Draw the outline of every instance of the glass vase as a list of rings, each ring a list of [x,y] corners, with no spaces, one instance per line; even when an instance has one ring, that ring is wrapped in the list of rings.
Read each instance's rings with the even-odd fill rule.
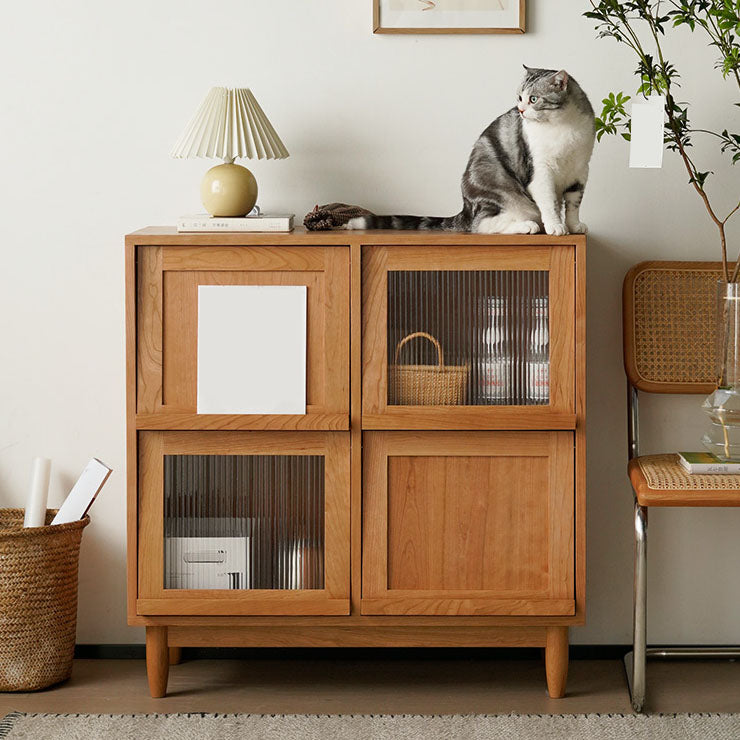
[[[702,407],[709,417],[711,424],[710,430],[702,440],[705,448],[724,461],[740,461],[740,284],[719,281],[717,292],[717,325],[716,329],[717,343],[717,389],[705,399]]]

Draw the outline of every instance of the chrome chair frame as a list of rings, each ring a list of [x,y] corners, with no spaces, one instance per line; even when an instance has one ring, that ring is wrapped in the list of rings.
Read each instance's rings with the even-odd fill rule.
[[[724,659],[740,658],[740,647],[713,648],[691,647],[671,647],[647,648],[647,559],[648,507],[640,506],[635,493],[634,500],[634,580],[633,605],[633,650],[625,655],[624,660],[632,707],[637,712],[642,712],[646,696],[646,664],[648,658],[663,659],[689,659],[693,658]],[[639,425],[638,390],[627,380],[628,398],[628,455],[630,460],[639,456]]]

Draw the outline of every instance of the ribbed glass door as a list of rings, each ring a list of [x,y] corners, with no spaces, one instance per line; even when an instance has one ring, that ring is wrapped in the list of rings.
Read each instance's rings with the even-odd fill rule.
[[[324,584],[324,458],[320,456],[260,455],[166,455],[164,459],[164,588],[169,589],[322,589]]]
[[[145,615],[340,615],[349,613],[350,509],[350,433],[317,431],[213,431],[147,431],[139,433],[138,562],[137,614]]]
[[[369,430],[410,429],[573,429],[576,422],[575,389],[576,322],[575,317],[575,247],[484,244],[468,246],[367,246],[363,248],[363,340],[362,427]]]
[[[477,406],[500,405],[547,405],[549,401],[549,276],[547,271],[483,270],[405,270],[388,272],[387,290],[388,380],[388,405],[466,405]]]

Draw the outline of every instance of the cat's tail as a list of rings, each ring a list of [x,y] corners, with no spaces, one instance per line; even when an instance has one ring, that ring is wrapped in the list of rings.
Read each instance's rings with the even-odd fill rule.
[[[463,231],[467,228],[465,211],[450,217],[440,217],[397,215],[388,216],[377,215],[363,207],[336,202],[320,206],[318,205],[304,217],[304,225],[309,230],[324,230],[337,228],[360,229],[430,230],[436,230]]]
[[[346,229],[368,229],[413,230],[460,230],[460,221],[462,214],[449,217],[417,216],[407,215],[376,215],[372,214],[352,218],[347,223]]]

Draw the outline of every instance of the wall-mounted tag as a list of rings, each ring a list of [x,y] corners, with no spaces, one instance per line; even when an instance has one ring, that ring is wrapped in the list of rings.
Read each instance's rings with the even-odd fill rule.
[[[633,103],[631,114],[631,140],[629,166],[633,168],[662,168],[664,145],[663,138],[665,97],[661,95],[651,95],[643,102]]]

